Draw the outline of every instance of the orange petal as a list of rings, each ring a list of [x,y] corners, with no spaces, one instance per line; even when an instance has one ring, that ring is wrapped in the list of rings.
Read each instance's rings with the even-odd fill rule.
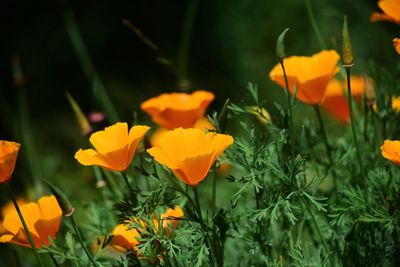
[[[0,183],[2,183],[6,182],[10,179],[15,167],[16,162],[20,146],[20,144],[13,142],[8,141],[0,140]]]
[[[383,157],[393,162],[398,165],[400,165],[400,141],[395,140],[393,141],[389,140],[385,140],[383,145],[381,147],[381,152]]]
[[[100,154],[104,154],[120,149],[124,147],[128,144],[128,124],[119,122],[111,126],[107,127],[103,130],[93,133],[90,138],[90,141],[94,147]]]
[[[102,158],[100,154],[96,151],[92,149],[88,149],[84,150],[80,149],[75,154],[74,158],[78,160],[79,163],[85,166],[92,166],[94,165],[103,167],[107,169],[112,169],[112,166]]]

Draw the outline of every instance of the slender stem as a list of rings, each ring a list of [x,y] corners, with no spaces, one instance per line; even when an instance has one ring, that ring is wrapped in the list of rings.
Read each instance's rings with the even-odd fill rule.
[[[182,24],[179,52],[177,60],[177,68],[179,77],[179,81],[182,90],[184,91],[188,89],[186,83],[187,85],[188,61],[189,55],[192,36],[193,27],[199,1],[197,0],[189,0],[187,5]]]
[[[14,206],[17,211],[19,217],[21,221],[26,235],[36,258],[40,266],[44,267],[44,265],[37,251],[37,249],[33,241],[32,237],[28,228],[25,220],[18,204],[12,191],[11,186],[9,186],[9,193]]]
[[[348,100],[350,115],[350,119],[353,137],[354,144],[356,148],[357,156],[359,163],[362,176],[365,177],[365,172],[362,161],[360,149],[359,144],[357,137],[357,135],[355,123],[352,108],[352,99],[351,88],[350,67],[346,67],[347,82],[348,92]]]
[[[60,266],[56,260],[54,256],[50,251],[49,253],[50,257],[54,265],[54,266],[59,267],[60,267]]]
[[[310,0],[305,0],[305,3],[309,19],[320,46],[322,50],[327,48],[327,46],[321,33],[319,30],[318,25],[316,22],[315,18],[311,5]]]
[[[320,110],[319,105],[314,105],[314,109],[315,109],[320,127],[320,132],[325,146],[329,161],[330,165],[332,165],[332,158],[331,151],[328,140],[327,135],[324,124],[324,122],[323,122]]]
[[[69,217],[70,219],[75,232],[81,245],[84,250],[85,253],[94,266],[98,266],[94,260],[92,256],[85,245],[83,241],[82,235],[81,234],[79,230],[76,225],[73,214],[70,216]]]
[[[214,217],[216,214],[216,192],[217,182],[216,184],[217,178],[217,173],[216,168],[214,165],[213,172],[213,182],[212,199],[212,213]]]
[[[288,109],[289,129],[290,133],[291,149],[291,154],[292,160],[294,157],[294,153],[295,155],[294,148],[294,136],[293,117],[292,102],[290,93],[289,89],[289,85],[285,68],[283,60],[282,60],[279,62],[282,68],[284,76],[286,89],[286,93],[288,102]]]
[[[133,187],[132,187],[126,174],[127,173],[121,172],[120,173],[122,176],[127,186],[131,193],[133,191]]]
[[[322,235],[320,228],[310,207],[308,203],[301,194],[300,197],[300,198],[307,210],[310,215],[312,221],[315,227],[317,233],[319,237],[321,242],[326,256],[331,260],[332,260],[331,255],[329,252],[328,246],[323,236]]]
[[[209,239],[208,230],[206,225],[203,219],[202,215],[201,208],[199,200],[198,191],[197,187],[192,187],[194,193],[195,203],[195,207],[197,215],[198,215],[200,224],[204,232],[206,240],[211,250],[210,257],[210,263],[213,267],[215,264],[215,256],[216,256],[215,252],[216,252],[212,242]]]

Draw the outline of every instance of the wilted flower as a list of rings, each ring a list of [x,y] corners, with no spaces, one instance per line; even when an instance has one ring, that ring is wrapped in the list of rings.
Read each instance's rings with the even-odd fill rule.
[[[201,91],[196,91],[191,94],[183,93],[166,93],[150,99],[141,104],[141,109],[148,113],[152,118],[152,120],[160,126],[171,130],[180,127],[187,128],[191,128],[204,114],[211,101],[214,99],[214,94],[210,92],[199,90]]]
[[[398,38],[394,38],[393,41],[393,45],[397,53],[400,54],[400,39]]]
[[[146,133],[150,128],[147,126],[134,126],[128,131],[128,127],[127,123],[117,123],[109,127],[106,127],[104,130],[96,132],[91,135],[90,140],[95,149],[80,150],[76,152],[75,157],[82,165],[89,166],[94,165],[102,167],[109,170],[124,171],[128,168],[134,156],[136,148]]]
[[[30,234],[36,247],[40,248],[44,245],[48,246],[50,244],[49,237],[55,239],[57,233],[61,222],[62,212],[55,197],[53,196],[44,196],[39,199],[38,203],[32,202],[20,206],[21,211],[27,225]],[[3,230],[0,234],[0,242],[4,243],[6,242],[13,243],[27,247],[31,247],[22,223],[18,215],[17,211],[14,209],[8,212],[5,217],[3,223],[2,221]]]
[[[397,0],[381,0],[377,2],[379,7],[383,12],[384,13],[378,12],[373,12],[370,18],[371,22],[382,21],[388,21],[393,22],[397,24],[400,24],[400,2]]]
[[[393,162],[397,165],[400,165],[400,141],[396,140],[385,140],[383,145],[381,147],[381,152],[383,157]]]
[[[198,129],[189,128],[189,129],[178,128],[163,135],[160,141],[160,145],[149,149],[147,151],[155,160],[171,169],[178,178],[183,182],[191,186],[197,186],[207,175],[211,167],[219,155],[234,142],[232,136],[209,132],[207,133]]]
[[[330,114],[334,116],[338,121],[342,123],[348,123],[350,116],[349,108],[346,95],[348,95],[346,91],[347,87],[345,83],[341,82],[334,78],[328,85],[326,93],[324,99],[320,105]],[[364,77],[360,76],[352,76],[351,79],[352,96],[359,100],[365,91],[365,84]]]
[[[283,60],[288,80],[290,93],[293,94],[296,86],[297,90],[296,97],[301,101],[308,104],[319,104],[322,100],[326,92],[327,86],[331,79],[336,73],[338,71],[337,64],[340,58],[337,52],[333,50],[326,51],[322,51],[310,57],[300,56],[294,56],[286,58]],[[270,79],[277,83],[280,86],[285,89],[286,88],[284,74],[281,65],[277,64],[269,74]]]
[[[20,146],[20,144],[15,142],[9,141],[0,140],[0,184],[6,182],[10,179],[15,167],[16,162]]]

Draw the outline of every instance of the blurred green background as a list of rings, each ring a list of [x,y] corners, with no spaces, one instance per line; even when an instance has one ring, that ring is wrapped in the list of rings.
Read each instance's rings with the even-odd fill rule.
[[[276,63],[274,54],[276,37],[287,27],[291,27],[286,42],[287,55],[309,55],[318,52],[321,48],[311,26],[304,1],[282,0],[278,1],[264,0],[185,0],[85,1],[26,1],[14,0],[2,4],[1,29],[2,37],[0,53],[0,139],[14,140],[23,144],[13,180],[21,192],[32,176],[54,180],[65,187],[66,192],[78,200],[86,191],[75,189],[89,181],[81,179],[83,171],[90,179],[91,171],[80,167],[72,156],[79,147],[87,147],[87,137],[81,135],[80,130],[65,96],[65,91],[69,91],[86,114],[92,111],[103,111],[93,92],[91,83],[86,77],[71,43],[64,20],[66,12],[72,11],[93,63],[122,121],[133,122],[133,112],[137,111],[140,122],[149,124],[149,117],[139,110],[140,102],[161,93],[179,90],[178,78],[171,69],[157,61],[155,53],[121,21],[125,19],[131,22],[156,44],[165,57],[173,61],[178,69],[184,69],[191,86],[190,90],[203,89],[215,92],[216,98],[208,111],[219,109],[227,97],[237,104],[249,99],[246,88],[248,82],[256,82],[267,107],[273,115],[275,100],[285,105],[283,91],[268,79],[267,74]],[[337,48],[340,40],[343,15],[348,16],[355,60],[354,74],[366,72],[370,59],[390,69],[399,59],[392,46],[392,40],[398,32],[398,26],[387,22],[369,23],[371,12],[378,10],[376,1],[362,0],[310,0],[318,26],[329,48]],[[20,59],[26,83],[24,89],[14,86],[11,62],[17,55]],[[315,119],[311,108],[300,105],[296,121],[299,126],[305,118]],[[185,65],[182,37],[183,29],[189,29],[190,37],[187,53],[187,69]],[[0,203],[4,203],[8,198],[5,187],[0,187]],[[21,107],[27,111],[26,121],[21,123]],[[28,138],[34,148],[24,149],[30,144],[24,144],[23,138]],[[329,131],[338,126],[335,121],[330,120]],[[5,245],[0,245],[0,256],[5,249]],[[26,104],[20,102],[25,98]]]

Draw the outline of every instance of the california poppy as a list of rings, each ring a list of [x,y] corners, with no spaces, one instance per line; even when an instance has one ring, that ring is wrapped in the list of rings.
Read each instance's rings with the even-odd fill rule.
[[[113,248],[117,250],[122,252],[127,250],[129,249],[135,251],[137,250],[137,246],[139,243],[138,238],[140,238],[140,234],[138,230],[134,228],[130,229],[128,224],[118,224],[113,230],[112,234],[113,236],[111,241],[109,245]]]
[[[310,57],[300,56],[293,56],[284,59],[284,65],[289,85],[289,90],[291,94],[293,94],[296,86],[297,90],[296,97],[301,101],[308,104],[318,104],[322,101],[331,78],[338,72],[337,64],[340,58],[339,54],[333,50],[324,50]],[[281,65],[277,64],[271,71],[269,74],[270,79],[277,83],[282,88],[286,89],[284,74]]]
[[[180,221],[176,219],[182,218],[184,215],[184,213],[182,209],[178,206],[174,206],[173,208],[168,208],[165,213],[161,214],[160,219],[161,219],[163,223],[163,227],[167,230],[168,233],[170,225],[172,225],[173,230],[174,229],[178,226],[179,222]]]
[[[347,123],[350,117],[349,108],[347,100],[347,86],[345,82],[341,82],[337,79],[333,79],[328,85],[326,93],[324,99],[320,105],[330,114],[336,118],[339,122],[343,123]],[[365,86],[364,77],[360,76],[351,76],[351,82],[352,96],[359,100],[365,91]]]
[[[199,129],[190,128],[188,129],[178,128],[163,135],[158,146],[150,148],[147,151],[155,160],[171,169],[178,178],[183,182],[191,186],[197,186],[207,175],[211,167],[219,155],[228,147],[233,143],[233,138],[228,135],[219,134],[211,132],[206,133],[206,132]]]
[[[204,114],[211,101],[214,99],[214,94],[210,92],[200,90],[192,93],[193,94],[181,93],[166,93],[150,99],[141,104],[141,109],[148,113],[152,118],[153,121],[161,127],[166,128],[171,130],[180,127],[187,128],[191,128]]]
[[[134,126],[128,131],[128,127],[127,123],[117,123],[109,127],[106,127],[104,130],[96,132],[91,135],[90,140],[95,149],[80,150],[76,152],[75,157],[82,165],[89,166],[94,165],[102,167],[109,170],[124,171],[128,168],[134,156],[136,148],[146,133],[150,128],[147,126]]]
[[[44,245],[49,246],[49,237],[55,239],[57,233],[60,225],[62,215],[62,211],[55,197],[53,196],[44,196],[39,199],[37,203],[31,202],[20,206],[21,211],[33,240],[36,247],[40,248]],[[31,247],[22,223],[15,208],[7,213],[2,224],[3,228],[3,232],[0,233],[0,242],[4,243],[6,242],[13,243],[27,247]]]
[[[149,139],[151,145],[154,146],[158,146],[161,138],[163,135],[164,134],[170,131],[169,129],[165,128],[158,128],[152,133]],[[200,129],[206,131],[211,131],[215,130],[215,128],[206,117],[202,117],[198,120],[197,120],[193,127],[194,128]]]
[[[378,3],[379,8],[384,12],[373,12],[370,18],[371,22],[382,21],[388,21],[393,22],[397,24],[400,24],[400,1],[396,0],[382,0],[378,1]]]
[[[112,235],[113,236],[109,246],[121,252],[123,252],[129,249],[137,252],[137,245],[141,243],[137,240],[141,238],[140,229],[130,228],[128,220],[126,224],[120,224],[116,226],[113,230]],[[174,206],[173,208],[168,208],[165,213],[161,214],[160,218],[162,222],[162,227],[166,230],[168,235],[170,234],[169,230],[170,225],[172,225],[172,229],[176,228],[179,222],[177,219],[182,218],[184,214],[182,209],[178,206]],[[152,222],[156,231],[158,231],[159,223],[157,218],[154,218]],[[144,228],[149,227],[142,221],[138,223]]]
[[[398,38],[394,38],[393,41],[393,45],[397,53],[400,54],[400,39]]]
[[[15,142],[9,141],[0,140],[0,184],[6,182],[10,179],[15,167],[16,162],[20,146],[20,144]]]
[[[400,165],[400,141],[396,140],[385,140],[383,145],[381,147],[381,153],[383,157],[393,162],[398,165]]]

